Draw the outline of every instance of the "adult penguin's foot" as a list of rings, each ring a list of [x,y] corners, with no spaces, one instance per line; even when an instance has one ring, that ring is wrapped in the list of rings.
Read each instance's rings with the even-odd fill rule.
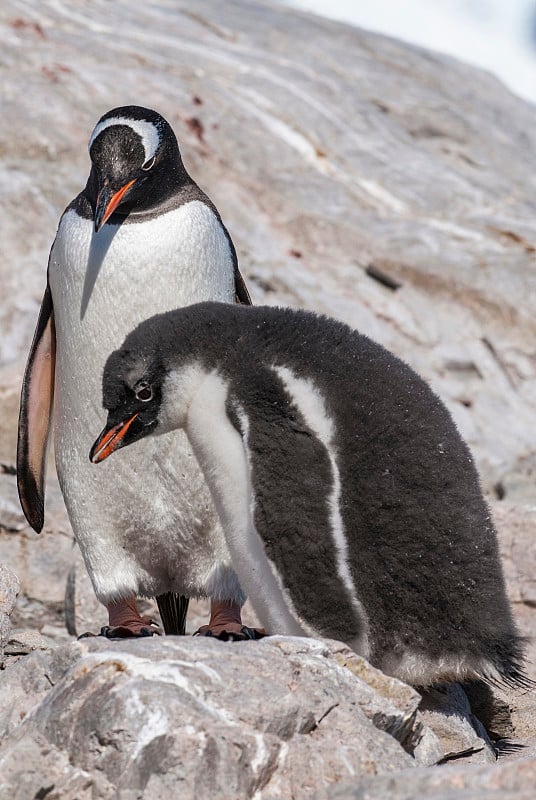
[[[135,597],[110,604],[107,607],[109,618],[109,625],[103,626],[98,634],[87,632],[78,637],[80,639],[98,635],[111,639],[134,638],[160,635],[160,631],[154,626],[156,625],[148,616],[141,616],[138,610]]]
[[[236,603],[229,601],[213,601],[211,603],[211,614],[209,624],[200,627],[193,635],[196,636],[204,636],[217,638],[224,641],[235,641],[254,640],[262,638],[266,635],[265,630],[260,628],[251,628],[243,624],[241,618],[241,606]]]

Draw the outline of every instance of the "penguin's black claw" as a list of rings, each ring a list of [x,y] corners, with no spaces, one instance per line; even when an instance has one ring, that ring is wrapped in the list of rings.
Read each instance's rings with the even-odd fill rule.
[[[151,637],[155,635],[160,635],[160,631],[155,628],[148,626],[141,627],[135,630],[125,626],[102,626],[99,633],[95,634],[91,632],[86,632],[77,637],[77,640],[94,637],[104,637],[111,640],[116,639]]]
[[[258,640],[263,638],[267,635],[264,629],[251,628],[247,626],[242,626],[242,633],[245,639]]]
[[[118,626],[114,627],[108,626],[103,626],[99,634],[109,639],[136,638],[145,637],[151,637],[154,635],[160,635],[160,632],[148,625],[134,629],[127,626]]]
[[[207,626],[204,626],[196,631],[192,636],[201,636],[217,638],[221,641],[229,641],[234,642],[238,641],[255,640],[263,638],[266,634],[264,629],[251,628],[243,625],[240,630],[234,631],[225,629],[216,634]]]

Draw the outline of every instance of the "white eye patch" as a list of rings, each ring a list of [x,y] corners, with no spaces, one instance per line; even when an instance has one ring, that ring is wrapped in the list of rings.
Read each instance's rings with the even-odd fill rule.
[[[144,161],[146,162],[155,156],[161,141],[161,133],[157,126],[152,122],[145,120],[137,120],[121,117],[112,117],[98,123],[94,129],[89,141],[88,148],[90,151],[95,139],[99,136],[102,131],[111,126],[122,125],[129,127],[140,136],[145,153],[145,157]]]

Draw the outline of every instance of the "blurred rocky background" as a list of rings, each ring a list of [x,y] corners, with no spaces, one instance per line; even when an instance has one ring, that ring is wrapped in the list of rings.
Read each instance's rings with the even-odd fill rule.
[[[454,689],[421,700],[414,691],[381,675],[334,643],[278,640],[236,646],[193,639],[113,643],[72,638],[107,621],[93,596],[65,513],[50,457],[45,531],[38,537],[27,527],[16,496],[14,466],[20,382],[44,287],[48,253],[61,212],[85,182],[89,168],[86,142],[98,117],[112,107],[132,103],[157,108],[175,128],[188,169],[216,203],[233,238],[254,302],[305,307],[342,319],[388,347],[419,371],[442,397],[474,452],[499,531],[508,588],[521,629],[529,637],[536,632],[536,172],[536,109],[511,94],[491,75],[425,50],[265,2],[217,1],[130,3],[125,0],[5,0],[0,10],[0,223],[2,234],[0,269],[0,625],[0,798],[168,797],[180,786],[182,797],[325,798],[437,798],[458,797],[533,797],[536,783],[535,692],[496,693],[495,706]],[[188,624],[191,631],[203,622],[207,604],[197,603]],[[481,721],[502,745],[498,763]],[[536,679],[535,646],[529,640],[529,673]]]

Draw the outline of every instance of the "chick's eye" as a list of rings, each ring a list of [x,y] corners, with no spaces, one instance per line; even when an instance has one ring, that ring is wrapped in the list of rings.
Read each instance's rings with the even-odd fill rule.
[[[135,388],[135,395],[137,399],[143,402],[147,402],[152,399],[153,395],[152,387],[146,382],[140,382]]]
[[[145,171],[149,171],[153,166],[155,162],[155,156],[153,156],[153,157],[149,159],[142,165],[141,169]]]

